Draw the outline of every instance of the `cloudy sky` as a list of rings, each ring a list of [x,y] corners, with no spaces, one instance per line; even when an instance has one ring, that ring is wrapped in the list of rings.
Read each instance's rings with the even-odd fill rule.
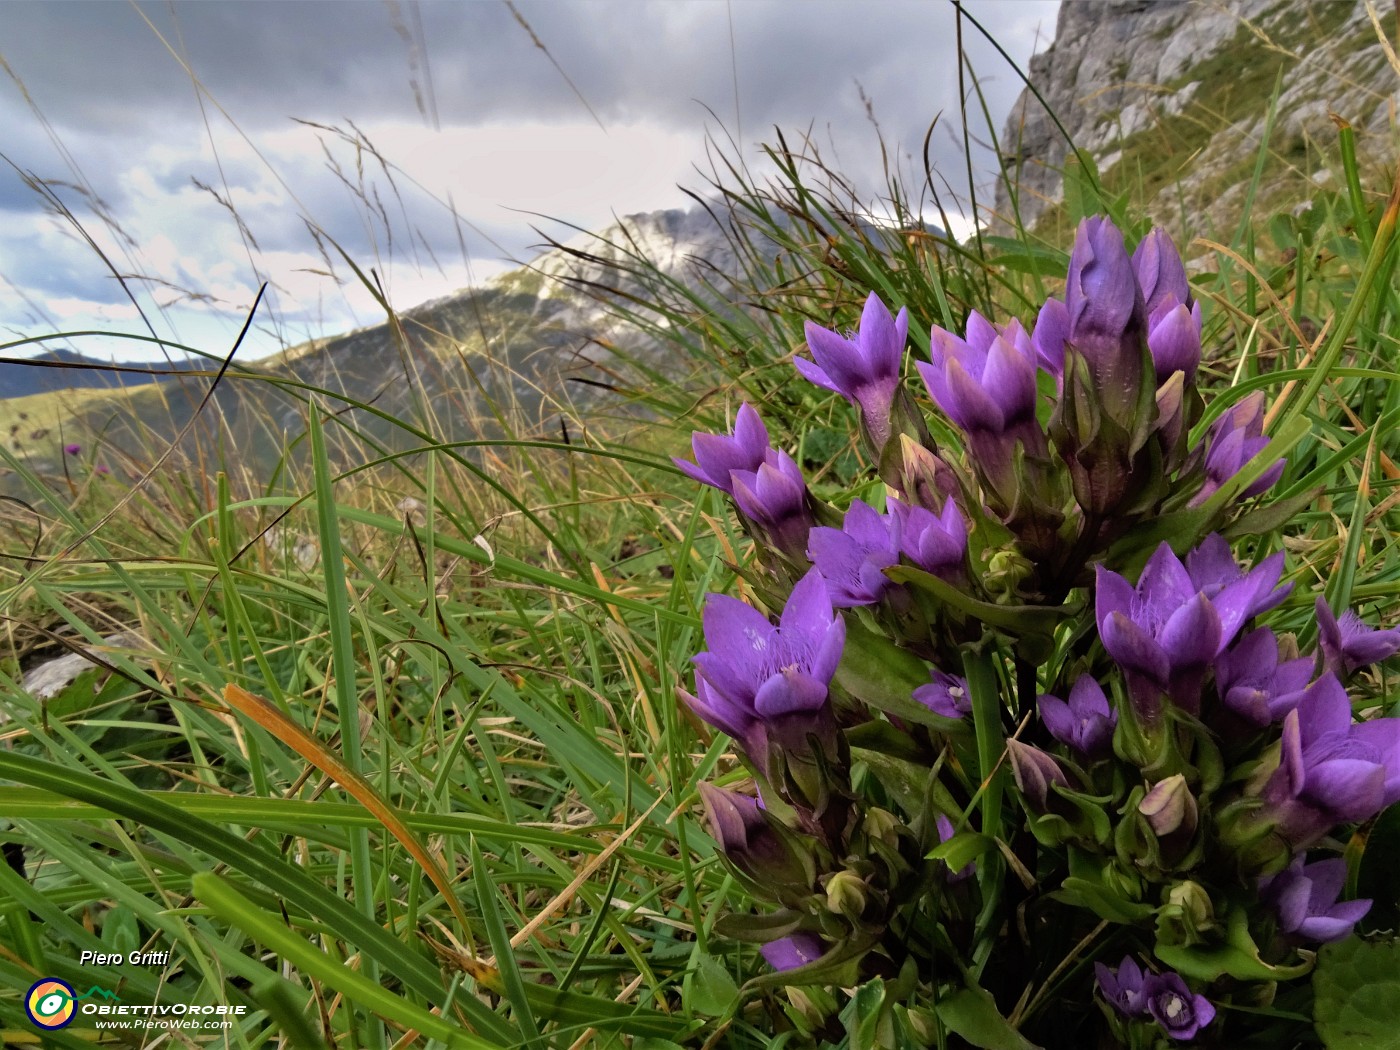
[[[829,159],[873,194],[880,184],[880,156],[872,114],[887,144],[914,164],[930,122],[943,112],[932,146],[936,166],[961,190],[965,163],[956,136],[959,109],[954,9],[942,0],[523,0],[246,2],[10,2],[0,5],[0,166],[0,340],[80,329],[157,334],[225,354],[263,280],[271,286],[241,358],[384,319],[330,241],[367,272],[373,266],[397,309],[485,280],[536,253],[542,215],[587,229],[601,229],[616,215],[687,204],[679,185],[703,190],[707,137],[735,142],[752,165],[776,125],[792,135],[809,128]],[[967,6],[1021,65],[1052,38],[1058,0],[968,0]],[[999,129],[1021,86],[1013,72],[968,25],[964,39]],[[149,357],[136,342],[90,338],[69,344],[99,356]],[[973,163],[985,170],[991,154],[979,150]]]

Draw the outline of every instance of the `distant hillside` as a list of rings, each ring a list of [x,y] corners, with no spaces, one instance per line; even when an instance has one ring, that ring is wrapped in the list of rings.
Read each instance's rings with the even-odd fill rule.
[[[405,310],[390,321],[307,343],[247,366],[225,379],[191,431],[189,452],[247,466],[260,476],[285,453],[300,457],[312,388],[334,395],[326,404],[344,426],[326,429],[334,438],[350,427],[385,450],[408,449],[421,441],[391,420],[405,420],[441,440],[499,437],[495,408],[541,435],[559,436],[559,419],[596,403],[616,380],[616,350],[673,371],[685,363],[654,359],[657,351],[616,321],[594,296],[604,285],[635,294],[638,290],[616,266],[630,252],[650,258],[667,277],[695,288],[736,268],[733,248],[711,215],[699,208],[630,215],[596,237],[585,235],[487,283]],[[67,405],[63,435],[99,434],[105,448],[128,451],[136,462],[174,437],[196,413],[210,380],[183,375],[163,383],[98,394],[42,399],[46,419]],[[56,426],[39,445],[11,433],[18,450],[50,468],[61,451],[60,430]],[[78,375],[89,381],[95,372],[29,368],[53,382]],[[360,449],[345,454],[347,459],[363,459]]]
[[[28,359],[22,363],[0,363],[0,400],[23,397],[69,389],[116,389],[139,386],[166,378],[149,374],[153,370],[162,369],[169,370],[172,366],[163,362],[155,363],[110,362],[67,350],[55,350]],[[175,369],[195,368],[202,365],[181,360],[174,362]]]
[[[1365,186],[1387,193],[1397,157],[1400,71],[1394,68],[1361,0],[1116,0],[1061,3],[1054,44],[1031,60],[1030,78],[1080,150],[1090,153],[1111,192],[1132,189],[1154,219],[1184,237],[1230,235],[1242,216],[1277,84],[1278,101],[1253,215],[1304,208],[1315,192],[1340,188],[1336,121],[1348,122],[1355,130]],[[1062,218],[1062,171],[1070,150],[1064,136],[1040,102],[1027,90],[1011,111],[1000,144],[1004,159],[1019,181],[1019,216],[1028,227]],[[1396,5],[1376,3],[1382,31],[1395,47]],[[995,206],[1003,220],[1013,214],[1011,195],[1001,186]]]

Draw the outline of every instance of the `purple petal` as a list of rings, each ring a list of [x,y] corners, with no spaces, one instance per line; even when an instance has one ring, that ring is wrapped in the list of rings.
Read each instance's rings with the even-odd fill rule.
[[[1032,337],[1032,342],[1042,367],[1052,375],[1059,376],[1063,371],[1064,347],[1069,331],[1069,317],[1064,302],[1054,298],[1047,300],[1039,312]]]
[[[810,933],[800,932],[761,946],[760,951],[765,959],[775,970],[782,971],[791,970],[815,961],[825,953],[824,945],[820,938]]]
[[[1165,685],[1168,679],[1170,667],[1167,655],[1156,641],[1134,622],[1122,613],[1114,612],[1109,614],[1101,629],[1101,638],[1105,648],[1117,663],[1125,669],[1140,672],[1159,685]]]
[[[1343,821],[1362,821],[1375,815],[1383,806],[1385,779],[1385,769],[1374,762],[1355,758],[1336,758],[1307,766],[1305,792],[1308,797],[1325,806]],[[1305,765],[1309,758],[1305,752]]]
[[[1066,702],[1052,695],[1047,694],[1039,697],[1037,703],[1041,718],[1048,730],[1054,738],[1067,745],[1073,745],[1077,720]]]
[[[754,705],[755,711],[767,721],[786,715],[817,711],[825,705],[828,695],[827,684],[792,666],[787,666],[760,686],[755,696]]]
[[[803,377],[816,386],[839,393],[846,394],[827,374],[820,366],[804,358],[796,357],[793,361],[794,367]]]
[[[1350,732],[1350,738],[1375,751],[1384,768],[1383,804],[1387,806],[1400,802],[1400,718],[1379,718],[1354,726]]]
[[[1348,696],[1335,675],[1329,673],[1324,675],[1307,690],[1297,709],[1300,721],[1301,738],[1305,746],[1333,734],[1345,734],[1352,724],[1352,711]]]
[[[942,408],[963,430],[999,433],[1004,429],[1006,421],[999,405],[966,370],[959,361],[953,360],[947,365],[947,382],[951,403]]]
[[[1168,619],[1157,640],[1173,666],[1178,668],[1203,665],[1213,660],[1220,650],[1222,639],[1222,622],[1216,608],[1204,594],[1199,594],[1175,611]]]

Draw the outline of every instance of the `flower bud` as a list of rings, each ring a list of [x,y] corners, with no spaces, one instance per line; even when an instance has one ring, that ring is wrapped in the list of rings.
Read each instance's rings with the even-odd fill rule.
[[[1161,781],[1152,788],[1139,804],[1138,809],[1156,836],[1160,839],[1180,833],[1182,837],[1189,837],[1196,829],[1198,818],[1197,804],[1188,787],[1183,774],[1175,774]]]
[[[834,914],[843,915],[852,920],[859,920],[867,905],[869,897],[868,887],[864,879],[853,871],[843,870],[830,876],[826,884],[826,903],[828,910]]]
[[[1038,814],[1044,814],[1049,808],[1050,789],[1053,784],[1069,787],[1069,781],[1063,769],[1054,757],[1032,746],[1011,739],[1007,741],[1007,749],[1016,785],[1029,809]]]
[[[1159,943],[1178,945],[1200,944],[1217,926],[1213,904],[1208,892],[1195,881],[1183,881],[1170,887],[1166,894],[1163,907],[1158,911],[1157,930]]]

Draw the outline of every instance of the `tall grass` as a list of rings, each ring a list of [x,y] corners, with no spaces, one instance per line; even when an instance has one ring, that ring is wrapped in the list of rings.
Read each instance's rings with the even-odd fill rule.
[[[411,396],[394,412],[340,389],[213,361],[186,383],[221,384],[255,401],[274,391],[307,422],[265,474],[242,470],[211,429],[181,462],[162,461],[163,442],[124,455],[116,475],[59,478],[20,454],[0,452],[22,495],[1,505],[0,610],[10,648],[0,686],[0,844],[0,1038],[9,1046],[36,1042],[19,998],[41,976],[109,990],[127,1003],[228,1003],[247,1008],[214,1043],[234,1047],[608,1047],[860,1045],[818,998],[753,982],[765,969],[754,951],[724,936],[721,917],[750,911],[697,816],[696,782],[743,778],[729,747],[681,714],[673,690],[686,681],[705,592],[746,588],[747,541],[724,508],[670,467],[691,429],[721,430],[743,398],[760,404],[775,433],[790,434],[817,493],[841,502],[871,483],[845,402],[792,379],[804,320],[850,326],[869,290],[909,309],[916,349],[932,324],[961,330],[970,311],[1025,317],[1064,269],[1066,248],[1025,229],[960,245],[944,234],[936,172],[914,186],[892,172],[878,220],[811,143],[779,135],[768,152],[773,175],[761,183],[717,147],[709,185],[695,195],[725,232],[737,269],[667,273],[624,235],[575,253],[575,286],[663,356],[620,344],[603,374],[610,399],[581,408],[552,393],[548,429],[503,398],[486,398],[467,428],[424,394],[416,339],[387,303]],[[1337,144],[1346,184],[1300,216],[1244,214],[1236,244],[1199,246],[1210,379],[1233,396],[1264,388],[1280,407],[1275,425],[1304,420],[1280,489],[1307,502],[1294,520],[1256,523],[1289,547],[1298,608],[1321,586],[1335,603],[1391,603],[1400,590],[1396,543],[1397,295],[1380,194],[1361,184],[1348,139]],[[89,652],[94,669],[44,700],[21,687],[20,669],[64,648]],[[78,965],[79,953],[169,948],[165,968]],[[1128,197],[1105,203],[1087,182],[1080,210],[1110,206],[1129,229],[1147,227]],[[83,1023],[42,1036],[47,1046],[90,1046]],[[103,641],[123,629],[139,642]]]

